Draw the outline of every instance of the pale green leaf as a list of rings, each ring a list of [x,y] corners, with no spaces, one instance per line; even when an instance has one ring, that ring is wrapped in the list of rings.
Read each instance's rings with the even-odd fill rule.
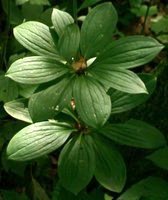
[[[31,119],[27,106],[26,108],[27,100],[28,99],[18,99],[16,100],[15,100],[5,103],[4,106],[5,111],[10,115],[15,118],[29,123],[32,123],[32,119]]]
[[[64,124],[57,122],[59,123],[53,123],[49,122],[45,121],[47,122],[39,122],[28,126],[19,131],[10,141],[7,148],[7,154],[9,158],[10,159],[14,160],[23,161],[33,159],[49,153],[55,150],[61,146],[66,141],[73,130],[73,128],[64,125]]]
[[[72,24],[67,26],[66,26],[63,33],[60,37],[59,41],[58,42],[58,48],[61,55],[68,61],[72,62],[75,57],[76,57],[79,47],[80,39],[80,33],[79,28],[76,24]]]
[[[84,134],[73,138],[67,143],[61,152],[59,159],[58,168],[59,166],[59,175],[61,183],[66,189],[76,194],[80,192],[83,188],[87,186],[87,185],[90,181],[92,179],[95,167],[95,153],[93,147],[93,143],[92,138],[88,135],[84,135]]]
[[[65,107],[66,107],[69,105],[72,98],[73,79],[69,77],[63,79],[58,83],[46,89],[31,96],[29,103],[29,106],[28,106],[30,114],[34,122],[35,121],[40,121],[44,120],[51,119],[59,112]]]
[[[151,94],[153,93],[156,86],[156,77],[150,74],[139,74],[140,78],[142,79],[146,86],[148,93],[149,94],[131,94],[119,91],[112,89],[109,90],[108,94],[110,95],[112,103],[112,114],[119,113],[130,110],[131,109],[143,103],[149,98],[150,98]]]
[[[51,20],[52,18],[52,22],[54,26],[55,30],[60,37],[63,33],[66,26],[70,24],[74,23],[74,20],[70,14],[64,11],[62,11],[58,9],[54,8],[52,13]]]
[[[111,191],[117,192],[121,192],[125,184],[126,178],[126,167],[123,159],[119,152],[107,141],[100,137],[96,137],[95,139],[96,147],[96,163],[95,176],[97,180],[102,186]]]
[[[96,81],[90,77],[84,76],[80,76],[76,78],[76,79],[73,90],[73,94],[77,111],[82,120],[88,125],[93,127],[97,127],[102,126],[106,122],[110,115],[111,111],[111,103],[110,98],[106,93],[103,87]]]
[[[137,120],[136,120],[133,119],[121,124],[110,124],[105,127],[103,127],[100,131],[103,135],[112,140],[120,144],[125,145],[142,148],[148,148],[146,149],[155,148],[161,147],[165,145],[166,145],[166,141],[163,135],[159,130],[152,126],[144,122]]]
[[[117,200],[140,200],[146,197],[147,199],[150,198],[150,200],[164,200],[168,199],[168,192],[167,194],[168,188],[168,182],[167,182],[162,179],[154,177],[149,177],[145,179],[144,179],[139,182],[135,184],[120,196]]]
[[[124,37],[118,40],[111,42],[103,51],[97,58],[93,64],[95,67],[97,69],[103,65],[104,67],[104,64],[107,68],[114,69],[122,68],[126,69],[136,67],[147,63],[153,59],[163,48],[164,46],[161,44],[156,40],[150,37],[140,36],[127,36],[129,37]]]
[[[10,67],[6,74],[7,77],[9,77],[17,82],[27,84],[38,84],[47,82],[55,79],[63,75],[68,72],[68,67],[65,65],[54,59],[48,57],[40,56],[33,56],[31,57],[26,57],[22,59],[20,59],[14,62]]]
[[[89,69],[90,74],[106,87],[106,88],[110,88],[110,87],[123,92],[128,93],[134,94],[143,93],[148,93],[145,85],[141,79],[133,72],[125,69],[115,68],[113,68],[109,65],[102,65],[98,66],[95,66]]]
[[[164,147],[166,148],[162,148],[158,150],[157,150],[153,153],[150,155],[146,157],[153,162],[153,163],[161,168],[168,170],[168,147]]]
[[[51,57],[57,59],[61,57],[58,55],[58,52],[53,40],[49,27],[42,23],[33,21],[28,21],[30,22],[26,22],[14,28],[14,35],[15,37],[18,41],[21,44],[26,48],[32,52],[38,55],[50,56]]]
[[[81,49],[83,56],[87,59],[98,55],[102,50],[109,42],[112,38],[112,35],[116,26],[117,20],[117,14],[115,9],[112,4],[113,3],[107,2],[99,5],[92,9],[86,17],[82,25],[81,30]]]

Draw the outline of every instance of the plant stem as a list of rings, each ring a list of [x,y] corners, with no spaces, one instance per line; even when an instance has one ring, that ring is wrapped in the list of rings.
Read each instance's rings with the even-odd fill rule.
[[[152,0],[151,0],[148,5],[147,8],[144,21],[143,26],[141,32],[141,34],[144,34],[146,26],[146,24],[149,13],[150,8],[152,4]]]
[[[73,16],[76,23],[77,21],[77,0],[73,0]]]

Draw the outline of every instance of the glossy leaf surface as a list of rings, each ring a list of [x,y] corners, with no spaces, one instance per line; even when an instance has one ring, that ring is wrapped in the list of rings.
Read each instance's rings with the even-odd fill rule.
[[[73,130],[72,128],[61,124],[62,123],[41,122],[40,122],[28,126],[24,128],[15,135],[10,141],[7,148],[7,154],[9,158],[10,159],[19,161],[23,161],[33,159],[49,153],[58,148],[67,140],[70,134]]]
[[[126,167],[123,159],[119,152],[107,141],[103,140],[100,136],[100,138],[95,138],[96,148],[96,163],[95,176],[98,181],[102,186],[111,191],[117,192],[121,192],[125,184],[126,178]]]
[[[76,79],[73,90],[73,94],[77,111],[82,120],[88,125],[89,125],[93,127],[97,127],[101,126],[106,122],[110,115],[111,111],[111,103],[110,98],[106,93],[103,87],[93,79],[89,77],[78,76]]]
[[[144,122],[137,120],[133,120],[133,119],[121,124],[112,124],[105,126],[107,127],[102,128],[101,133],[108,138],[120,144],[136,147],[143,148],[156,148],[164,146],[166,143],[165,139],[161,132],[159,130],[152,126]]]
[[[93,147],[93,143],[92,138],[88,135],[80,135],[77,137],[75,137],[68,142],[63,149],[60,155],[59,160],[59,175],[62,185],[68,190],[76,194],[80,192],[90,181],[92,178],[94,172],[95,166],[95,155]]]
[[[59,57],[58,52],[53,40],[49,27],[42,23],[33,21],[28,21],[30,22],[26,22],[14,28],[14,35],[15,37],[18,41],[21,44],[26,48],[37,55],[40,55],[49,56],[53,58],[60,58],[60,55]]]
[[[117,14],[115,9],[112,4],[113,3],[108,2],[107,3],[103,3],[93,8],[86,17],[82,25],[81,32],[81,49],[83,56],[87,59],[98,55],[102,49],[103,48],[107,45],[112,38],[112,35],[117,23]]]
[[[10,67],[6,74],[7,77],[9,77],[17,82],[25,84],[38,84],[47,82],[55,79],[63,75],[68,72],[68,66],[65,65],[60,62],[55,60],[48,57],[40,56],[35,56],[31,57],[26,57],[22,59],[20,59],[14,62]]]

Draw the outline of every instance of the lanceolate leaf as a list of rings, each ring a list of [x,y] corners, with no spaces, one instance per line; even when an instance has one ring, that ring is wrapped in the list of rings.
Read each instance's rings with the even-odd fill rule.
[[[58,83],[48,88],[47,89],[33,95],[32,96],[30,99],[28,108],[33,121],[41,121],[53,118],[53,117],[65,107],[69,105],[72,97],[73,81],[73,79],[69,77],[63,79]]]
[[[136,67],[144,64],[149,62],[150,61],[162,50],[164,46],[162,45],[154,39],[150,37],[138,36],[130,36],[128,37],[124,37],[118,40],[111,42],[104,51],[100,54],[96,60],[93,65],[95,65],[97,69],[98,68],[103,64],[104,65],[110,66],[110,68],[122,68],[126,69]]]
[[[139,182],[135,184],[120,196],[117,200],[140,200],[144,198],[146,200],[163,200],[168,198],[168,192],[167,194],[168,188],[168,182],[167,182],[162,179],[155,177],[149,177],[145,179],[144,179]]]
[[[10,160],[11,159],[21,161],[33,159],[40,156],[47,154],[58,148],[66,141],[70,134],[73,130],[74,129],[61,123],[40,122],[31,125],[24,128],[15,135],[11,140],[7,148],[7,154]]]
[[[59,62],[54,59],[48,57],[40,56],[34,56],[32,57],[27,57],[16,61],[12,64],[7,72],[6,76],[7,76],[16,81],[17,82],[27,84],[38,84],[50,81],[55,79],[63,75],[68,72],[68,67],[65,65]]]
[[[108,44],[112,37],[113,32],[116,26],[117,20],[117,14],[115,9],[112,4],[113,3],[107,2],[109,3],[104,3],[97,6],[90,11],[83,23],[81,30],[81,49],[83,56],[87,59],[98,55],[101,50]]]
[[[109,66],[105,65],[100,65],[102,66],[90,68],[89,71],[93,76],[95,78],[104,85],[106,86],[104,87],[110,88],[110,87],[120,91],[122,91],[126,93],[136,94],[141,93],[147,93],[147,91],[145,85],[139,77],[133,72],[128,70],[116,68],[111,68],[109,64]]]
[[[78,26],[76,24],[73,24],[66,26],[63,33],[60,38],[58,42],[58,46],[60,54],[68,61],[72,61],[73,59],[76,55],[79,48],[80,38],[80,32]]]
[[[62,185],[68,190],[76,194],[80,192],[90,181],[92,178],[94,172],[95,166],[95,155],[93,147],[93,143],[92,139],[90,135],[84,134],[75,137],[68,142],[63,149],[60,155],[59,160],[59,166],[58,164],[59,170],[59,174]]]
[[[52,18],[52,22],[54,26],[55,30],[60,37],[63,34],[64,30],[65,27],[70,24],[74,23],[74,20],[70,14],[68,13],[54,8],[52,13],[51,20]]]
[[[148,92],[148,94],[131,94],[127,93],[112,89],[109,90],[108,94],[110,95],[113,106],[112,108],[112,112],[113,114],[118,113],[120,113],[131,109],[145,102],[151,95],[153,93],[156,86],[156,77],[150,74],[141,74],[139,75],[142,80],[145,84]]]
[[[163,136],[159,130],[152,126],[144,122],[137,120],[129,120],[128,122],[121,124],[110,124],[100,130],[101,133],[108,138],[120,144],[136,147],[143,148],[156,148],[164,146],[166,143],[164,136]]]
[[[152,154],[147,157],[147,158],[153,162],[153,163],[162,168],[168,170],[168,148],[167,146],[164,148],[160,148],[162,149],[157,150]]]
[[[28,110],[26,106],[27,100],[28,99],[17,99],[19,100],[15,100],[5,103],[4,108],[7,113],[13,117],[20,120],[30,123],[32,123],[32,119],[31,118]]]
[[[80,76],[76,78],[76,79],[73,90],[73,94],[77,111],[82,120],[88,125],[92,126],[93,127],[99,127],[103,125],[107,120],[108,119],[111,112],[111,103],[110,98],[106,93],[103,87],[98,83],[93,78],[85,76]]]
[[[96,137],[98,138],[95,138],[96,148],[96,163],[95,176],[98,181],[102,186],[111,191],[117,192],[121,192],[125,184],[126,178],[126,167],[123,159],[119,152],[116,150],[114,148],[109,142],[100,137]]]
[[[39,22],[29,21],[30,22],[26,22],[14,28],[14,35],[15,37],[18,41],[20,43],[26,48],[36,54],[39,55],[49,56],[53,58],[60,58],[52,37],[48,26]]]

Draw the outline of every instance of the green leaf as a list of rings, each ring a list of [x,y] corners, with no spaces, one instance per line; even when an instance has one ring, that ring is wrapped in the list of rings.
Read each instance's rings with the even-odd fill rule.
[[[65,107],[66,107],[69,105],[72,98],[73,81],[74,80],[70,77],[62,79],[59,83],[58,83],[46,89],[31,96],[28,108],[33,121],[40,121],[47,120],[52,118]]]
[[[148,16],[152,16],[157,14],[158,12],[157,5],[151,6],[149,7],[149,11],[146,10],[148,10],[148,6],[146,5],[140,5],[135,7],[134,7],[130,9],[132,13],[136,15],[137,17],[141,17],[144,16],[144,18],[146,14],[148,11]]]
[[[115,9],[112,4],[113,3],[107,2],[99,5],[92,9],[86,17],[82,25],[81,32],[81,49],[83,56],[87,59],[98,55],[101,50],[108,44],[112,37],[113,32],[116,27],[117,19],[117,14]]]
[[[162,148],[158,150],[157,150],[153,153],[150,155],[146,157],[150,160],[156,165],[161,168],[168,170],[168,147],[164,147],[166,148]]]
[[[72,24],[67,26],[66,26],[63,33],[60,37],[59,41],[58,42],[58,48],[60,53],[67,61],[71,61],[72,63],[73,58],[76,57],[77,52],[79,48],[80,38],[80,33],[79,28],[76,24]]]
[[[113,147],[110,143],[99,136],[98,135],[96,139],[95,137],[96,151],[96,163],[95,176],[97,180],[102,186],[111,191],[117,192],[121,192],[125,184],[126,178],[126,167],[123,159],[119,152]]]
[[[7,148],[7,154],[9,158],[10,159],[14,160],[23,161],[33,159],[49,153],[55,150],[65,143],[69,136],[73,130],[73,128],[69,127],[68,126],[58,122],[59,123],[44,122],[40,122],[38,123],[32,124],[24,128],[15,135],[10,141]]]
[[[7,102],[13,100],[18,97],[18,85],[12,80],[4,76],[4,74],[0,74],[0,87],[1,85],[0,90],[0,101]]]
[[[158,15],[160,16],[155,17],[157,18],[151,19],[151,29],[155,34],[164,33],[168,33],[168,25],[167,27],[168,21],[168,16],[164,16]]]
[[[28,110],[25,104],[27,103],[27,99],[18,99],[16,100],[15,100],[5,103],[4,106],[5,111],[10,115],[15,118],[29,123],[32,123],[32,119],[31,118]]]
[[[112,107],[112,114],[119,113],[130,110],[135,107],[145,102],[151,95],[154,91],[156,86],[156,77],[150,74],[139,74],[140,78],[142,79],[146,86],[148,93],[149,94],[131,94],[119,91],[112,89],[109,90],[108,94],[110,95],[113,106]]]
[[[37,180],[32,177],[32,182],[33,196],[34,198],[32,199],[41,200],[50,200],[47,194],[43,188],[42,187]]]
[[[96,128],[101,126],[105,124],[110,115],[111,111],[111,103],[110,98],[106,93],[103,87],[96,81],[93,78],[85,76],[80,76],[76,78],[76,79],[73,90],[73,94],[77,111],[82,120],[88,125]]]
[[[26,48],[32,52],[38,55],[42,55],[47,56],[58,59],[61,57],[58,54],[58,52],[53,40],[49,27],[42,23],[33,21],[28,21],[30,22],[26,22],[14,28],[14,35],[15,37],[18,41],[21,44]]]
[[[5,12],[6,13],[8,17],[8,22],[9,20],[10,24],[15,25],[22,23],[23,19],[23,18],[22,14],[20,10],[16,5],[14,1],[1,0],[2,7]]]
[[[29,198],[24,194],[26,193],[20,193],[10,190],[0,190],[0,193],[3,197],[3,199],[2,199],[1,198],[1,195],[0,196],[0,198],[1,200],[13,200],[15,199],[20,200],[29,200]]]
[[[93,147],[93,143],[92,138],[88,135],[84,135],[84,134],[73,138],[67,143],[61,152],[59,159],[58,168],[59,175],[61,182],[62,185],[68,190],[76,194],[80,192],[83,188],[87,186],[87,185],[90,181],[92,179],[95,167],[95,155]]]
[[[14,0],[16,1],[16,5],[22,5],[26,3],[27,2],[29,2],[29,0]]]
[[[26,4],[22,5],[22,13],[24,17],[25,21],[29,21],[36,20],[38,21],[43,11],[43,6],[41,5],[33,5],[29,3],[24,3]]]
[[[29,0],[30,4],[41,5],[50,5],[50,4],[49,0]]]
[[[6,76],[9,77],[17,82],[27,84],[38,84],[47,82],[55,79],[63,75],[69,71],[67,70],[69,70],[67,66],[54,59],[48,57],[40,56],[34,56],[30,57],[26,57],[22,59],[20,59],[16,61],[12,64],[7,72]]]
[[[152,126],[144,122],[137,120],[136,120],[133,119],[121,124],[110,124],[105,127],[103,127],[100,131],[103,135],[112,140],[120,144],[136,147],[143,148],[148,148],[146,149],[155,148],[161,147],[167,144],[164,137],[159,130]]]
[[[83,9],[93,5],[101,1],[102,0],[85,0],[82,4],[78,10],[79,11]]]
[[[149,200],[166,200],[168,197],[168,192],[167,194],[168,188],[168,182],[167,182],[162,179],[154,177],[149,177],[145,179],[144,179],[139,182],[135,184],[129,189],[120,196],[117,200],[141,200],[141,197],[147,197],[151,199]]]
[[[59,10],[55,8],[54,7],[51,18],[52,20],[52,22],[54,26],[55,30],[60,37],[63,34],[64,30],[67,25],[75,23],[74,22],[74,20],[70,14],[64,11]]]
[[[139,66],[147,63],[153,59],[163,48],[164,46],[154,39],[150,37],[140,36],[127,36],[129,37],[124,37],[118,40],[111,42],[97,58],[93,64],[93,65],[96,69],[101,68],[102,65],[109,69],[115,69],[122,68],[127,69]]]
[[[105,65],[101,65],[99,66],[95,66],[91,68],[88,70],[90,74],[107,88],[109,88],[111,87],[117,90],[127,93],[135,94],[142,93],[147,93],[147,90],[144,83],[142,81],[135,73],[129,70],[118,68],[111,68],[109,64],[109,66]]]

